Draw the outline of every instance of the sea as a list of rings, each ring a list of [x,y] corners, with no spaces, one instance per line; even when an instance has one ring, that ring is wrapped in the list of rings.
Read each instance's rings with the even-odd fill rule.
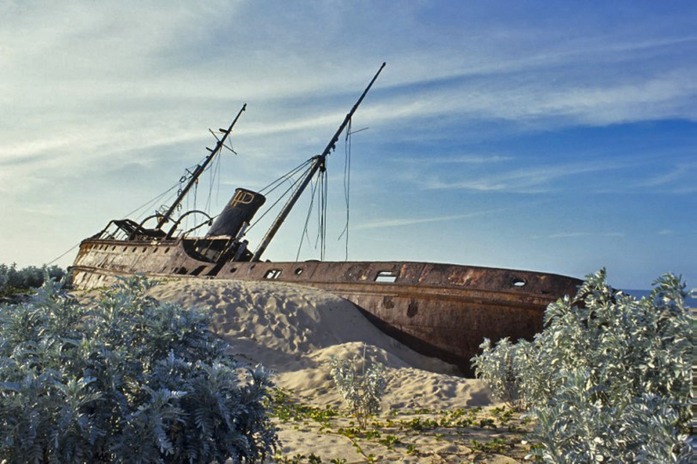
[[[649,296],[652,290],[621,290],[625,293],[633,296],[638,299]],[[685,299],[685,308],[697,309],[697,293],[694,292]]]

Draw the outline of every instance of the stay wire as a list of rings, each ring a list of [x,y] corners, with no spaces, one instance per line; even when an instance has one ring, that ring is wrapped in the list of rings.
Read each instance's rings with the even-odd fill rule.
[[[321,172],[318,177],[318,186],[317,190],[318,202],[319,203],[317,211],[317,234],[315,238],[315,246],[314,244],[315,251],[320,245],[320,261],[324,258],[322,250],[323,243],[323,219],[322,214],[324,206],[324,187],[325,173]]]
[[[219,191],[220,187],[219,176],[221,160],[220,162],[221,156],[217,156],[214,161],[211,169],[207,169],[209,172],[209,183],[208,194],[204,209],[205,211],[209,211],[211,207],[212,197],[214,187],[217,187],[216,202],[219,198]]]
[[[285,198],[288,193],[294,190],[294,189],[310,170],[312,166],[308,166],[303,175],[291,183],[291,184],[276,200],[272,205],[268,208],[248,227],[247,231],[251,230],[255,226],[275,207]],[[279,185],[275,186],[272,191],[282,184],[279,183]],[[309,163],[305,163],[306,166]],[[274,181],[275,184],[278,181]]]
[[[50,266],[51,265],[65,256],[72,251],[79,247],[80,243],[81,242],[76,243],[76,244],[66,251],[46,264],[46,266]]]
[[[259,193],[267,195],[273,192],[278,188],[285,182],[292,179],[297,173],[304,169],[304,173],[308,172],[308,167],[314,160],[312,157],[294,168],[290,171],[273,181],[269,184],[261,189]]]
[[[320,230],[321,236],[321,260],[325,260],[326,250],[327,222],[328,194],[328,176],[325,170],[322,175],[321,209],[321,226]]]
[[[160,200],[179,186],[179,183],[175,183],[172,187],[155,197],[149,200],[145,203],[125,215],[125,217],[129,217],[135,213],[144,209],[155,203],[160,202]]]
[[[309,240],[308,227],[314,203],[317,185],[317,179],[311,183],[311,189],[310,204],[307,212],[303,230],[297,252],[296,257],[296,261],[299,261],[299,259],[304,240],[307,236],[308,242]]]
[[[173,184],[171,187],[154,197],[124,215],[124,217],[130,217],[135,214],[138,213],[137,217],[140,219],[143,215],[142,211],[148,209],[158,203],[162,202],[162,199],[170,195],[172,191],[181,186],[182,182],[180,178],[180,181]],[[211,172],[209,173],[211,178],[208,199],[206,204],[206,208],[210,207],[212,187],[216,178],[219,179],[220,167],[220,157],[217,157],[215,161],[215,173]],[[79,242],[63,253],[47,263],[48,266],[59,260],[75,249],[78,248],[80,243]],[[192,167],[191,169],[187,169],[187,173],[191,173],[194,168]],[[218,181],[217,185],[219,194],[220,185]],[[197,190],[195,189],[195,195]]]
[[[150,206],[159,202],[166,196],[179,186],[179,183],[174,183],[170,188],[144,203],[139,206],[125,215],[125,217],[129,217],[133,215],[133,214],[150,207]],[[64,252],[47,263],[46,265],[51,265],[61,259],[74,250],[80,246],[80,241]]]
[[[346,219],[345,228],[339,236],[338,241],[345,235],[345,261],[348,261],[349,247],[349,237],[350,215],[350,185],[351,181],[350,177],[351,171],[351,145],[352,137],[351,126],[352,120],[349,120],[345,138],[344,149],[345,147],[344,172],[344,194],[346,209]]]

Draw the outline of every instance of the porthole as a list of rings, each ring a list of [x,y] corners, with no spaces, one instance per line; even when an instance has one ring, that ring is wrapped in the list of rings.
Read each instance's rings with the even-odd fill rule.
[[[526,285],[526,281],[524,279],[518,278],[514,278],[511,283],[513,287],[521,288],[525,286]]]

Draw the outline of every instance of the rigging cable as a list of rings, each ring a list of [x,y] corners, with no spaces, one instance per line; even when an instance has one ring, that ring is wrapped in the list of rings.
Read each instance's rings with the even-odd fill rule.
[[[220,172],[221,156],[217,156],[213,161],[212,168],[208,170],[209,172],[209,184],[208,193],[205,205],[203,209],[206,211],[209,211],[211,207],[212,195],[214,187],[217,187],[216,198],[217,202],[219,198],[220,179],[219,172]]]
[[[317,181],[315,180],[311,185],[311,190],[310,203],[306,217],[303,230],[297,252],[296,257],[296,261],[299,261],[299,258],[305,237],[309,240],[308,231],[308,227],[311,214],[313,207],[315,197],[315,193],[317,186]]]
[[[310,158],[280,177],[273,181],[269,184],[261,189],[258,193],[266,195],[270,194],[286,181],[290,179],[299,172],[304,169],[304,173],[307,173],[309,169],[308,166],[313,162],[314,158]],[[300,177],[304,177],[304,175]]]
[[[125,217],[129,217],[133,215],[133,214],[150,207],[152,205],[160,202],[162,198],[171,193],[180,183],[175,183],[168,189],[161,193],[155,197],[142,204],[130,212],[125,215]],[[80,241],[70,248],[63,253],[47,263],[46,264],[47,266],[52,264],[64,257],[69,253],[79,247]]]
[[[327,186],[328,186],[326,170],[320,170],[318,175],[311,185],[310,204],[309,204],[303,231],[296,256],[296,261],[298,261],[305,238],[309,239],[309,224],[310,218],[314,209],[315,198],[317,198],[318,207],[317,210],[318,215],[317,233],[315,240],[315,249],[317,249],[319,243],[320,251],[320,260],[324,260],[326,252],[326,218],[328,191]]]
[[[325,169],[321,174],[321,184],[322,188],[321,195],[321,221],[319,233],[321,233],[321,244],[320,259],[323,260],[325,259],[326,249],[327,215],[328,201],[328,176]]]
[[[349,245],[349,234],[350,212],[350,183],[351,161],[351,145],[352,137],[351,127],[352,120],[349,120],[346,132],[344,148],[345,148],[344,179],[344,194],[346,209],[346,220],[345,227],[341,234],[339,235],[338,240],[345,234],[345,261],[348,261]]]
[[[326,170],[322,169],[318,174],[316,194],[318,198],[318,215],[317,236],[315,242],[315,249],[317,249],[319,242],[320,252],[320,260],[324,260],[326,248],[326,216],[328,192],[327,186],[328,186]]]
[[[283,176],[262,189],[259,193],[261,193],[272,185],[277,184],[266,193],[270,193],[282,185],[282,181],[290,179],[290,175],[298,171],[302,166],[307,166],[303,174],[298,179],[293,181],[289,187],[280,195],[278,199],[257,218],[247,229],[248,232],[257,224],[291,191],[297,186],[311,169],[310,160],[297,167],[289,173]]]
[[[157,196],[149,200],[145,203],[125,215],[125,217],[128,217],[139,211],[148,207],[152,204],[158,202],[169,193],[176,188],[180,184],[176,183],[167,190],[163,192]]]

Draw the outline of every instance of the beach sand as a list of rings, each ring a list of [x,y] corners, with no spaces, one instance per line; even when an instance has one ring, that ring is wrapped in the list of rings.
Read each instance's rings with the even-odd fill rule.
[[[501,406],[494,403],[484,385],[479,380],[457,377],[455,366],[419,354],[384,334],[372,325],[353,304],[329,293],[307,287],[269,282],[250,282],[185,278],[163,282],[149,291],[157,299],[210,310],[212,317],[212,330],[232,346],[232,354],[237,360],[253,365],[259,362],[273,373],[272,380],[295,404],[320,409],[340,410],[342,414],[324,423],[309,419],[283,420],[275,419],[281,444],[277,458],[278,462],[360,463],[365,462],[483,462],[502,463],[519,462],[526,450],[520,443],[523,426],[518,417],[501,419]],[[383,363],[388,384],[382,402],[382,411],[365,430],[359,430],[346,409],[330,375],[329,361],[333,358],[343,359],[355,355]],[[454,426],[453,414],[469,418],[467,423]]]

